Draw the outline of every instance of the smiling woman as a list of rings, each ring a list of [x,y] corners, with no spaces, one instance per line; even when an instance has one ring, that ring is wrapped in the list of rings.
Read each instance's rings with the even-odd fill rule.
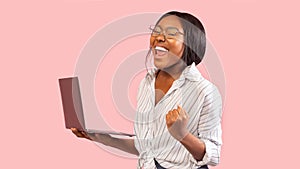
[[[152,36],[157,36],[161,34],[162,33],[161,26],[158,24],[162,21],[160,20],[165,20],[166,17],[173,17],[174,19],[172,24],[176,27],[170,27],[172,31],[165,34],[167,39],[174,39],[181,40],[183,39],[179,39],[178,35],[182,35],[184,39],[185,49],[183,55],[183,59],[186,63],[187,65],[191,65],[194,61],[196,65],[201,62],[205,52],[206,46],[206,41],[205,30],[202,24],[197,18],[192,15],[187,13],[183,13],[175,11],[173,11],[165,14],[160,18],[155,26],[161,29],[158,32],[156,29],[152,28]],[[178,24],[178,21],[175,20],[180,20]]]
[[[105,134],[89,133],[81,132],[76,129],[71,130],[76,136],[86,138],[139,156],[138,164],[138,168],[153,169],[158,168],[191,169],[208,168],[208,165],[216,165],[219,163],[221,144],[221,127],[222,105],[221,97],[216,86],[204,78],[196,67],[202,60],[205,52],[206,42],[204,27],[198,19],[191,14],[172,11],[161,16],[155,25],[150,27],[151,32],[150,41],[150,48],[146,58],[153,57],[155,68],[149,71],[145,77],[141,82],[138,90],[137,107],[134,128],[136,136],[134,139],[127,139],[115,138]]]

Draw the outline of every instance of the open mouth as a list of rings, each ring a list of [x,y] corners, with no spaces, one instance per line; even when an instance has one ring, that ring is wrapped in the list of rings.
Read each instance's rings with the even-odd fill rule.
[[[168,53],[169,50],[163,47],[157,46],[155,48],[155,54],[159,56],[162,56]]]

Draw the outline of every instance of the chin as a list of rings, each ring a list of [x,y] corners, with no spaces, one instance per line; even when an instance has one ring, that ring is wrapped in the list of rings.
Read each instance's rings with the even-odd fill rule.
[[[162,69],[166,67],[166,64],[164,62],[160,61],[155,61],[154,59],[154,66],[158,69]]]

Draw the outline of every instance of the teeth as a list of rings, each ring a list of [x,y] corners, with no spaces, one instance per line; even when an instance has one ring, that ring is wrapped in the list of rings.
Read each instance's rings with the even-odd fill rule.
[[[168,52],[168,50],[162,47],[158,46],[156,46],[155,49],[158,50],[166,52]]]

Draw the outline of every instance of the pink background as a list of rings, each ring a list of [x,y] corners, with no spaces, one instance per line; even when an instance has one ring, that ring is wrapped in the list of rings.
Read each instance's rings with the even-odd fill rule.
[[[215,47],[218,53],[223,66],[226,79],[226,96],[223,119],[223,142],[221,164],[215,169],[262,168],[296,168],[299,157],[299,116],[300,110],[299,105],[300,87],[299,76],[299,41],[300,36],[299,11],[299,3],[295,0],[280,1],[233,0],[214,2],[208,0],[196,1],[158,1],[154,0],[145,2],[108,0],[99,1],[95,0],[51,0],[46,1],[30,0],[24,1],[17,0],[13,1],[0,2],[0,51],[1,103],[1,135],[0,154],[1,168],[106,168],[136,168],[136,159],[120,157],[106,151],[87,141],[76,139],[69,131],[64,129],[61,102],[57,79],[73,75],[76,62],[82,48],[89,38],[99,29],[113,20],[136,13],[151,12],[165,12],[171,10],[189,11],[199,17],[203,22],[206,28],[208,37]],[[123,124],[131,131],[130,123]],[[119,118],[116,122],[124,123],[124,119]],[[131,40],[129,45],[136,45]]]

